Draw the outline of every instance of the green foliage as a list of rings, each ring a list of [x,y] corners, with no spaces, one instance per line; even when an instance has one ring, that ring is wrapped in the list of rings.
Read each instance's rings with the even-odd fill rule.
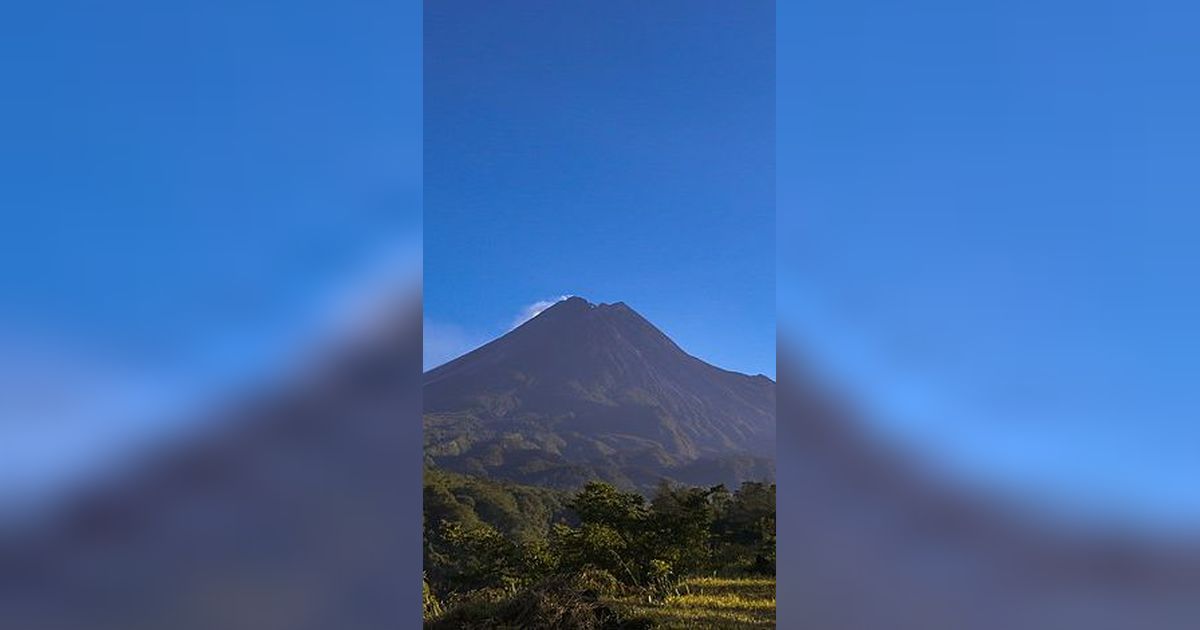
[[[432,630],[510,629],[515,630],[642,630],[652,627],[651,622],[625,614],[602,601],[597,591],[584,587],[576,576],[555,576],[500,597],[490,592],[470,595],[451,610],[436,618],[426,621],[426,628]]]
[[[712,551],[711,531],[716,517],[716,509],[711,500],[715,489],[674,487],[663,483],[652,503],[653,512],[652,529],[655,540],[654,550],[655,556],[667,561],[677,570],[684,573],[698,572],[709,568]]]
[[[675,574],[674,567],[668,562],[657,558],[651,560],[647,566],[646,575],[648,587],[655,590],[663,590],[667,588],[672,584]]]
[[[693,575],[773,575],[775,566],[775,485],[749,482],[732,493],[723,486],[708,488],[661,484],[651,500],[606,483],[592,482],[571,497],[540,489],[503,484],[433,471],[426,477],[426,568],[432,590],[451,611],[438,619],[457,618],[469,627],[504,627],[469,625],[482,613],[523,617],[515,610],[539,610],[530,620],[557,619],[557,597],[539,586],[557,578],[554,594],[570,582],[578,591],[606,596],[618,593],[643,592],[650,602],[680,595],[677,584]],[[562,614],[579,614],[580,601],[572,599]]]
[[[595,523],[584,523],[575,528],[564,525],[557,525],[552,532],[551,545],[559,560],[560,566],[565,569],[577,571],[589,568],[596,568],[621,577],[622,581],[636,581],[637,575],[631,565],[632,551],[631,545],[617,529],[608,525]]]
[[[446,472],[438,469],[426,468],[424,478],[424,515],[427,527],[436,527],[442,520],[472,526],[481,523],[486,523],[505,535],[519,541],[544,540],[551,524],[567,517],[568,511],[565,505],[569,494],[560,491],[495,481]]]
[[[590,482],[567,503],[568,507],[574,511],[583,523],[607,526],[617,530],[628,530],[644,522],[647,516],[647,511],[644,498],[639,494],[620,491],[611,484],[600,482]]]
[[[747,481],[731,498],[714,523],[713,534],[718,544],[737,557],[743,564],[748,557],[750,562],[742,568],[756,573],[775,574],[776,536],[776,485]]]
[[[574,574],[575,587],[582,592],[593,592],[601,596],[611,596],[622,592],[622,586],[619,580],[609,572],[601,569],[588,568],[580,570]]]
[[[523,557],[517,544],[501,534],[491,526],[484,524],[469,526],[454,522],[442,521],[428,542],[433,551],[431,555],[437,558],[438,562],[435,567],[427,567],[439,582],[454,583],[467,590],[493,586],[510,587],[520,582],[523,577]]]

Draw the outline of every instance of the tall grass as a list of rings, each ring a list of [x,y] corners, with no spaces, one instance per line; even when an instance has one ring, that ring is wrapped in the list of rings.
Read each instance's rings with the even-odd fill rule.
[[[728,630],[775,628],[775,580],[768,578],[692,578],[679,583],[671,592],[659,597],[642,595],[615,599],[613,605],[631,615],[652,620],[658,628],[669,630],[698,628]]]

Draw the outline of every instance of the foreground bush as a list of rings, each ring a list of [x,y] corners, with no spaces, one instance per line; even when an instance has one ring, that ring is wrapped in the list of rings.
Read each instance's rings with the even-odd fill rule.
[[[600,572],[584,576],[556,576],[507,595],[500,595],[493,591],[481,593],[463,600],[439,617],[425,623],[427,630],[517,629],[528,630],[637,630],[652,628],[653,624],[648,620],[628,617],[601,602],[601,591],[613,586],[616,581]]]

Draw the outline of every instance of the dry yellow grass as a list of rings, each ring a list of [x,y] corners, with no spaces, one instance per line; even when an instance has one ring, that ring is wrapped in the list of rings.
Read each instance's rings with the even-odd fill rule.
[[[775,628],[775,579],[750,578],[746,579],[716,578],[694,578],[679,584],[677,593],[658,600],[626,598],[612,602],[634,615],[653,619],[661,629],[671,630],[692,628],[730,630]]]

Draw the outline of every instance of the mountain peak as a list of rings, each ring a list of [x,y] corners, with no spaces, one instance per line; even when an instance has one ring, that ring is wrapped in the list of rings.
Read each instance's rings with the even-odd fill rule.
[[[579,313],[594,310],[616,312],[636,312],[623,301],[608,303],[594,303],[585,298],[572,295],[564,298],[556,302],[542,311],[539,315],[554,312],[574,312]]]
[[[569,296],[544,309],[536,316],[530,319],[528,323],[538,320],[543,321],[556,321],[566,319],[580,323],[588,321],[615,321],[612,316],[625,316],[632,315],[637,319],[652,327],[654,327],[624,302],[604,303],[594,303],[584,298],[577,296]]]
[[[581,297],[572,295],[560,300],[542,311],[542,314],[554,311],[571,311],[582,312],[596,307],[596,305]]]
[[[651,485],[670,468],[682,477],[691,474],[682,470],[702,460],[732,457],[769,458],[774,448],[774,382],[722,370],[687,354],[656,326],[623,302],[596,304],[576,295],[559,301],[510,333],[426,374],[423,387],[429,454],[440,465],[460,470],[494,469],[496,473],[528,480],[533,476],[572,475],[585,468]]]
[[[608,346],[612,349],[633,344],[645,351],[652,349],[682,352],[662,331],[623,302],[605,303],[593,303],[582,297],[572,296],[562,300],[547,308],[508,335],[527,340],[523,343],[510,339],[509,343],[525,344],[530,337],[537,337],[546,342],[571,346],[559,348],[555,354],[577,350],[581,344]]]

